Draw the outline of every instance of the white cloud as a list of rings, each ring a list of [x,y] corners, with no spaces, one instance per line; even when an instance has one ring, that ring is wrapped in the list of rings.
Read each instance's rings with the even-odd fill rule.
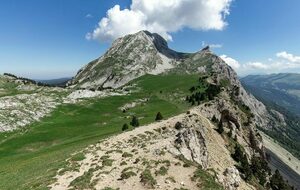
[[[276,54],[277,57],[290,62],[292,63],[296,63],[300,64],[300,56],[295,56],[292,54],[285,52],[287,51],[283,51]]]
[[[298,56],[285,52],[287,51],[281,51],[283,52],[276,53],[274,58],[269,58],[264,62],[257,61],[253,62],[249,62],[244,64],[240,64],[240,66],[238,67],[233,67],[239,75],[257,74],[262,73],[270,74],[271,73],[279,73],[290,72],[295,73],[300,72],[300,56]],[[227,56],[223,57],[221,56],[222,60],[223,58],[225,62],[230,62],[230,58],[229,61],[225,59],[229,59],[228,58]],[[228,63],[229,65],[232,63]]]
[[[240,65],[238,61],[232,58],[227,56],[228,55],[222,55],[220,56],[225,62],[226,63],[234,69],[236,70],[240,68],[241,65]]]
[[[88,14],[84,17],[89,18],[93,18],[93,15],[92,14]]]
[[[127,34],[135,33],[141,30],[146,30],[157,33],[161,35],[168,40],[172,39],[170,32],[175,32],[185,27],[197,30],[222,30],[227,25],[225,18],[229,13],[229,6],[233,0],[133,0],[130,9],[125,9],[121,10],[119,5],[116,5],[112,8],[108,10],[106,17],[102,18],[95,29],[91,32],[87,34],[87,38],[103,41],[110,41]]]
[[[264,69],[264,70],[269,68],[269,65],[264,64],[260,62],[250,62],[246,64],[245,63],[244,68],[248,68],[257,69],[259,70]]]

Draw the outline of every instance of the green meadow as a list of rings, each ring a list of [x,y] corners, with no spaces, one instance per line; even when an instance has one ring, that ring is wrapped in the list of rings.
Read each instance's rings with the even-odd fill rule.
[[[73,153],[82,149],[91,144],[96,143],[102,139],[122,132],[122,125],[125,123],[129,124],[133,115],[137,116],[141,125],[148,124],[154,122],[157,112],[161,112],[165,118],[173,116],[186,111],[190,107],[184,100],[189,91],[190,87],[197,84],[199,76],[195,75],[170,75],[157,75],[159,76],[147,75],[140,78],[130,83],[137,85],[133,87],[139,90],[127,95],[102,98],[86,99],[76,104],[64,104],[56,108],[50,116],[44,118],[39,122],[33,124],[21,130],[10,133],[0,133],[0,190],[33,189],[48,189],[47,187],[53,180],[53,178],[56,174],[57,169],[64,167],[65,161]],[[125,104],[142,98],[147,98],[150,100],[143,105],[137,106],[123,113],[119,108]]]

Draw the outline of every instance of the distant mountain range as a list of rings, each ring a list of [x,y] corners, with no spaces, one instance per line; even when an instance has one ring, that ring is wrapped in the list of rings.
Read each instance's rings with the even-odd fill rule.
[[[36,80],[34,81],[40,82],[44,84],[50,85],[53,86],[61,86],[61,87],[65,86],[68,81],[72,79],[71,77],[67,77],[65,78],[52,79],[48,80]]]
[[[255,96],[262,101],[269,104],[275,104],[288,110],[299,116],[300,116],[300,74],[284,73],[279,74],[263,75],[250,75],[241,79],[241,81],[245,88]]]

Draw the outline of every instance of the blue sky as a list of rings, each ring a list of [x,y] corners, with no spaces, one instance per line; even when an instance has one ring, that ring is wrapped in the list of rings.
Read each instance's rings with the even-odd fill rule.
[[[91,34],[103,17],[107,17],[107,11],[116,5],[120,5],[121,12],[124,8],[130,9],[131,0],[42,0],[1,0],[0,5],[0,73],[8,72],[27,77],[39,79],[45,79],[56,78],[74,75],[81,67],[90,61],[102,55],[109,46],[111,41],[99,42],[96,37],[89,40],[86,37],[87,33]],[[300,0],[236,0],[230,3],[229,13],[223,21],[229,25],[223,27],[214,25],[203,28],[208,23],[199,23],[198,28],[193,27],[193,23],[185,24],[175,29],[166,25],[166,31],[172,38],[168,45],[175,50],[187,52],[195,52],[202,48],[203,43],[208,44],[219,44],[223,46],[212,50],[222,56],[230,64],[235,64],[237,72],[241,75],[256,73],[289,72],[300,72],[300,40],[299,36],[300,26]],[[200,10],[206,14],[211,14],[204,8]]]

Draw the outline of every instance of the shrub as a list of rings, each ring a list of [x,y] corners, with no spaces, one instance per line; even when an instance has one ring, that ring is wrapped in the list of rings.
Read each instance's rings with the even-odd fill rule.
[[[262,158],[253,156],[251,160],[251,169],[254,176],[258,179],[260,184],[263,185],[266,183],[267,179],[267,175],[271,172],[269,166],[268,168],[268,163],[263,159]]]
[[[157,182],[153,177],[150,170],[148,169],[146,169],[141,173],[140,178],[142,180],[140,180],[142,184],[151,188],[155,188],[154,187],[157,183]]]
[[[202,188],[198,188],[200,189],[209,189],[218,190],[222,190],[223,188],[220,184],[216,182],[216,180],[212,175],[205,171],[200,167],[199,166],[197,170],[196,170],[191,178],[192,181],[197,182],[197,186]]]
[[[132,125],[134,127],[138,127],[139,126],[139,122],[137,117],[135,116],[133,116],[132,118],[132,122],[131,120],[130,125]]]
[[[132,171],[122,171],[121,178],[122,180],[127,179],[133,176],[134,176],[138,175],[134,172]]]
[[[237,135],[234,136],[234,141],[238,142],[237,141]]]
[[[129,153],[125,152],[122,154],[123,159],[124,158],[133,157],[133,155]]]
[[[218,125],[218,129],[217,130],[219,134],[222,134],[224,131],[223,123],[220,121]]]
[[[163,117],[161,113],[162,112],[158,112],[156,116],[155,121],[159,121],[163,119]]]
[[[124,161],[123,160],[120,164],[120,166],[123,166],[128,164]]]
[[[177,122],[175,125],[175,129],[180,130],[182,127],[182,123],[181,122]]]
[[[73,156],[72,157],[70,160],[75,162],[84,160],[86,158],[84,154],[85,153],[78,153]]]
[[[191,164],[187,162],[188,163],[184,163],[183,166],[184,167],[186,168],[191,167]]]
[[[270,181],[270,185],[271,189],[276,190],[288,190],[293,189],[287,184],[286,184],[283,178],[278,170],[277,169],[271,178]]]
[[[214,114],[211,120],[213,123],[218,123],[219,122],[215,115]]]
[[[125,123],[122,128],[122,131],[125,131],[129,129],[129,127],[127,123]]]
[[[156,175],[160,175],[163,176],[167,174],[168,170],[166,167],[162,166],[162,168],[161,166],[159,170],[155,172]]]
[[[241,161],[243,156],[243,152],[240,146],[238,145],[235,146],[235,151],[233,155],[232,156],[235,161],[240,162]]]
[[[112,166],[114,160],[110,159],[107,159],[102,161],[102,166]]]
[[[255,150],[259,149],[258,148],[257,144],[256,139],[252,130],[250,130],[249,139],[251,148]]]
[[[107,155],[105,155],[101,157],[100,160],[102,160],[102,166],[112,166],[114,160],[112,159],[108,159],[111,157]]]
[[[227,134],[229,138],[230,137],[231,139],[232,135],[232,131],[233,132],[231,128],[230,130]]]

